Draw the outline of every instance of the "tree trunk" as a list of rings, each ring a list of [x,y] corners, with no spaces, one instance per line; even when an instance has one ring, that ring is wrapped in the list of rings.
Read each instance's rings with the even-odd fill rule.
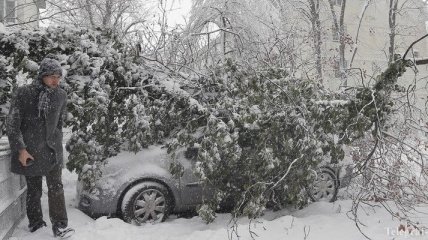
[[[345,34],[344,23],[344,19],[346,4],[346,0],[342,0],[341,10],[340,15],[340,20],[339,25],[340,23],[339,40],[340,43],[339,48],[339,58],[340,62],[339,62],[342,85],[342,86],[347,87],[347,79],[346,72],[347,66],[345,59],[345,37],[344,39]]]
[[[321,36],[321,25],[319,12],[319,8],[320,4],[319,0],[309,0],[310,10],[310,19],[312,26],[313,38],[313,42],[314,46],[316,70],[317,74],[317,79],[323,84],[322,68],[321,43],[322,45]]]
[[[88,15],[90,24],[92,29],[96,27],[96,25],[94,21],[93,13],[92,8],[92,4],[90,0],[86,0],[86,6],[85,4],[84,8]]]
[[[396,15],[398,3],[398,0],[390,0],[389,19],[390,37],[389,35],[390,43],[389,50],[388,55],[389,53],[389,58],[388,63],[392,63],[394,60],[395,50],[395,46],[396,26]]]
[[[224,9],[222,13],[221,14],[221,21],[222,27],[223,29],[227,29],[227,19],[226,15],[228,10],[228,1],[226,0],[224,3]],[[226,59],[227,49],[227,33],[226,31],[222,31],[222,48],[224,61]]]
[[[333,24],[333,34],[337,33],[339,30],[339,26],[336,13],[334,9],[334,5],[335,5],[333,1],[334,0],[328,0],[328,1],[330,8],[332,16]]]
[[[112,14],[113,3],[112,0],[107,0],[105,3],[105,15],[103,17],[102,25],[104,29],[109,28],[110,26]]]
[[[345,33],[344,24],[344,19],[346,4],[346,0],[342,0],[339,22],[338,21],[336,13],[334,9],[334,4],[333,0],[328,0],[333,20],[333,34],[338,34],[339,42],[339,67],[341,82],[341,86],[347,86],[347,78],[346,73],[347,65],[345,59],[345,44],[344,37]]]

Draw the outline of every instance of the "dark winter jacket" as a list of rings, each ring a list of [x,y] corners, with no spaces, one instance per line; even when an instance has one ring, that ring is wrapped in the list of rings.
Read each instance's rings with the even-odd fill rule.
[[[48,94],[49,102],[45,114],[40,114],[38,105],[39,103],[39,96],[43,89],[40,85],[34,84],[24,86],[17,89],[11,101],[10,112],[7,121],[7,133],[11,149],[11,171],[15,173],[30,176],[42,176],[47,174],[54,166],[63,165],[63,149],[62,142],[63,138],[62,125],[66,108],[66,92],[58,87],[54,89]],[[23,167],[19,161],[19,150],[25,148],[34,157],[35,161],[31,166]]]

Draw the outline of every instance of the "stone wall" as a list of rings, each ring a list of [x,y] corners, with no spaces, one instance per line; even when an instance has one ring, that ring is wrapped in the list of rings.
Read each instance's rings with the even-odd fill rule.
[[[21,176],[14,174],[10,172],[10,151],[7,139],[6,137],[0,138],[0,240],[8,239],[16,226],[25,214],[25,196],[26,190],[25,179]]]

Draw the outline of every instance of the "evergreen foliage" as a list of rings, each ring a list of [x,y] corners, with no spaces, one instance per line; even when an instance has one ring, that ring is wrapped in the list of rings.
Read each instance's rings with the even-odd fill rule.
[[[390,112],[392,104],[390,94],[396,87],[397,78],[404,72],[408,62],[397,59],[378,79],[374,87],[364,87],[348,93],[336,93],[328,91],[310,80],[290,78],[283,70],[264,70],[244,69],[230,61],[223,66],[219,66],[208,79],[199,79],[195,85],[202,89],[199,95],[194,95],[198,102],[208,109],[199,119],[203,120],[187,126],[179,132],[177,138],[169,147],[172,152],[183,146],[193,150],[197,168],[197,172],[206,185],[215,189],[215,199],[202,205],[198,212],[208,223],[215,218],[215,210],[225,202],[234,203],[234,215],[260,216],[266,206],[281,207],[286,205],[303,206],[308,202],[303,191],[311,179],[311,171],[326,163],[337,163],[344,158],[344,146],[362,137],[369,131],[384,124]]]

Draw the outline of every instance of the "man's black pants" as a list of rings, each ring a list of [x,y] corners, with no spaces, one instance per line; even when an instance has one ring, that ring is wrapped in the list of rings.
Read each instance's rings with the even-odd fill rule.
[[[46,179],[48,190],[48,194],[49,214],[51,222],[53,226],[62,227],[66,227],[68,223],[68,220],[66,211],[64,193],[62,181],[61,177],[62,173],[62,170],[60,166],[56,166],[46,175]],[[43,215],[41,206],[42,186],[42,176],[25,176],[27,184],[27,196],[26,201],[27,215],[29,222],[29,227],[33,226],[43,221]]]

